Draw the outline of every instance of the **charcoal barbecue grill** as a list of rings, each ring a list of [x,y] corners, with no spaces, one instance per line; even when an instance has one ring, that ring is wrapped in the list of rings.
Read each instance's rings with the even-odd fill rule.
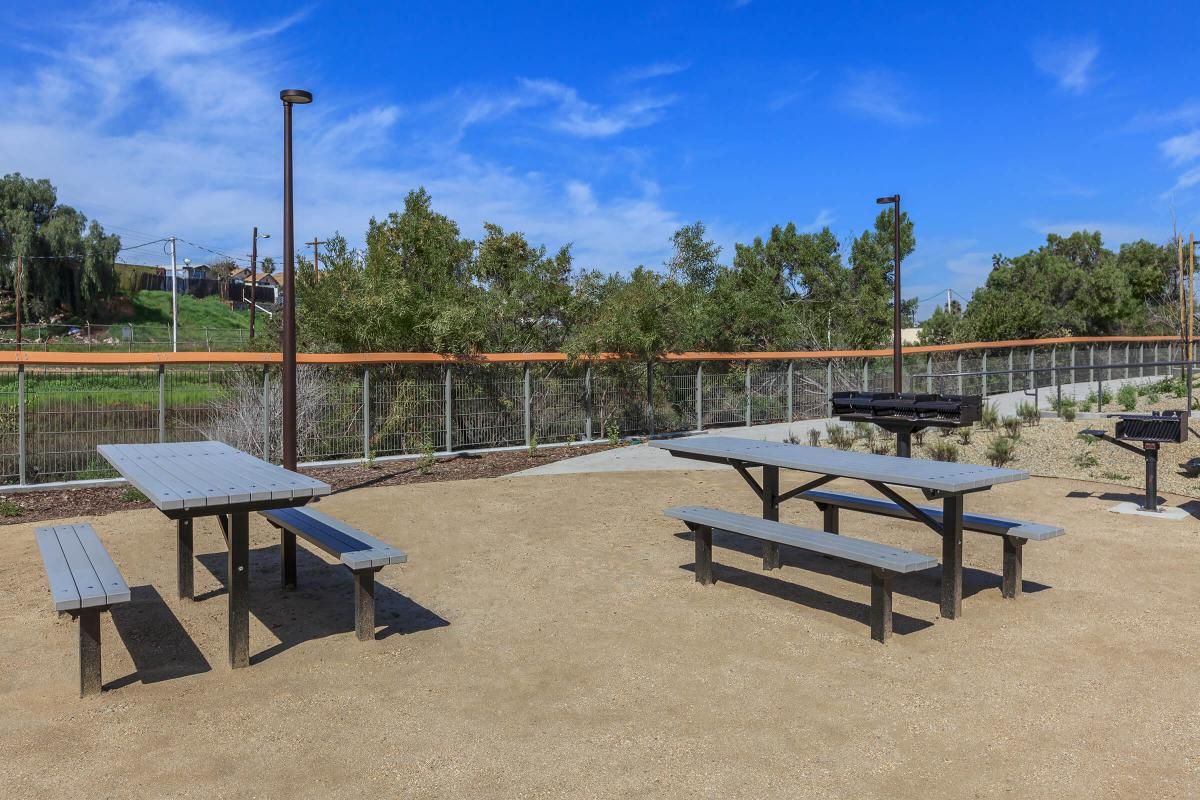
[[[982,396],[952,395],[913,393],[847,391],[833,393],[831,399],[833,413],[843,421],[872,423],[897,436],[897,455],[903,457],[911,456],[911,434],[929,427],[962,428],[980,420],[982,409]]]
[[[1171,410],[1149,414],[1111,414],[1107,416],[1116,419],[1115,432],[1112,436],[1101,430],[1089,430],[1084,433],[1103,439],[1145,457],[1145,498],[1143,510],[1158,512],[1157,483],[1158,451],[1162,443],[1181,443],[1187,441],[1189,416],[1187,411]],[[1128,443],[1133,441],[1142,442],[1140,448]]]

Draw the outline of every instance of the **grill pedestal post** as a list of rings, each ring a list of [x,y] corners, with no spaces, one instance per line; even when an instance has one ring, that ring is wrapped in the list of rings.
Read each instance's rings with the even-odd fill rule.
[[[1144,446],[1146,475],[1145,480],[1146,493],[1144,509],[1153,512],[1157,512],[1157,468],[1159,444],[1155,442],[1144,442]]]

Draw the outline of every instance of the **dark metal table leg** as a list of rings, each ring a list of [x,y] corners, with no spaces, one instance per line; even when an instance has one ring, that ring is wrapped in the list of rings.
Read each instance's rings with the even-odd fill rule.
[[[84,609],[78,613],[79,641],[80,693],[81,697],[100,694],[102,686],[100,616],[101,608]]]
[[[961,615],[962,595],[963,504],[963,495],[947,495],[943,501],[943,535],[941,597],[941,617],[948,619],[954,619]]]
[[[893,630],[892,617],[892,573],[873,567],[871,581],[871,605],[870,618],[872,639],[885,643],[892,635]]]
[[[713,584],[712,563],[712,528],[708,526],[697,526],[694,531],[695,547],[695,580],[703,585],[709,585]]]
[[[831,505],[822,505],[823,521],[823,530],[828,533],[839,534],[839,507]]]
[[[242,511],[231,514],[227,563],[228,569],[228,642],[230,666],[235,669],[249,666],[249,629],[248,586],[249,573],[248,512]]]
[[[296,552],[296,534],[280,528],[280,537],[281,583],[283,590],[295,590],[297,583]]]
[[[912,434],[911,430],[896,431],[896,452],[897,456],[906,458],[911,457],[911,438]]]
[[[193,520],[189,518],[179,518],[177,522],[177,578],[178,596],[182,599],[194,599],[193,559]]]
[[[779,468],[774,466],[764,466],[762,478],[762,497],[763,519],[774,521],[778,521],[779,517],[778,497],[779,493]],[[763,570],[769,570],[778,569],[781,565],[779,543],[763,541]]]

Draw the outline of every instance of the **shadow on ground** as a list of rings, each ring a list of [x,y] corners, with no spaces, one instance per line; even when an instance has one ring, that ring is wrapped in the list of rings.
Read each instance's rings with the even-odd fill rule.
[[[279,588],[280,563],[278,546],[250,550],[250,612],[278,638],[279,642],[251,656],[251,663],[260,662],[302,643],[325,637],[354,632],[354,581],[350,571],[341,566],[327,563],[301,547],[297,547],[297,590],[285,592]],[[387,575],[386,571],[377,573],[375,587],[376,639],[382,639],[392,635],[413,633],[444,627],[450,624],[447,620],[386,585],[378,577]],[[198,556],[197,560],[222,584],[222,588],[197,596],[195,601],[200,602],[226,594],[227,553],[209,553]]]
[[[211,666],[157,590],[150,585],[131,587],[131,601],[113,606],[110,613],[117,631],[135,666],[134,672],[105,684],[105,689],[116,689],[139,681],[146,684],[203,673],[211,670]]]

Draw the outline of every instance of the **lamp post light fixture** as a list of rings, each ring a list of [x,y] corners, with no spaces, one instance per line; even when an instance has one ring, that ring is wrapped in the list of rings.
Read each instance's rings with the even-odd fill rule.
[[[292,106],[298,104],[310,104],[313,98],[310,92],[298,89],[285,89],[280,92],[284,115],[283,142],[284,149],[283,246],[283,286],[284,298],[282,344],[282,405],[283,427],[282,459],[285,469],[295,470],[297,461],[296,420],[296,350],[294,280],[293,176],[292,165]]]
[[[894,256],[893,341],[893,391],[898,393],[903,391],[903,372],[901,334],[901,254],[900,231],[900,195],[896,194],[892,196],[877,198],[876,202],[881,205],[894,204]]]
[[[271,237],[269,233],[259,233],[256,225],[253,229],[252,240],[252,251],[250,255],[251,261],[250,276],[250,285],[251,285],[250,296],[249,338],[253,339],[255,335],[255,320],[257,277],[257,241],[260,239],[267,239]]]

